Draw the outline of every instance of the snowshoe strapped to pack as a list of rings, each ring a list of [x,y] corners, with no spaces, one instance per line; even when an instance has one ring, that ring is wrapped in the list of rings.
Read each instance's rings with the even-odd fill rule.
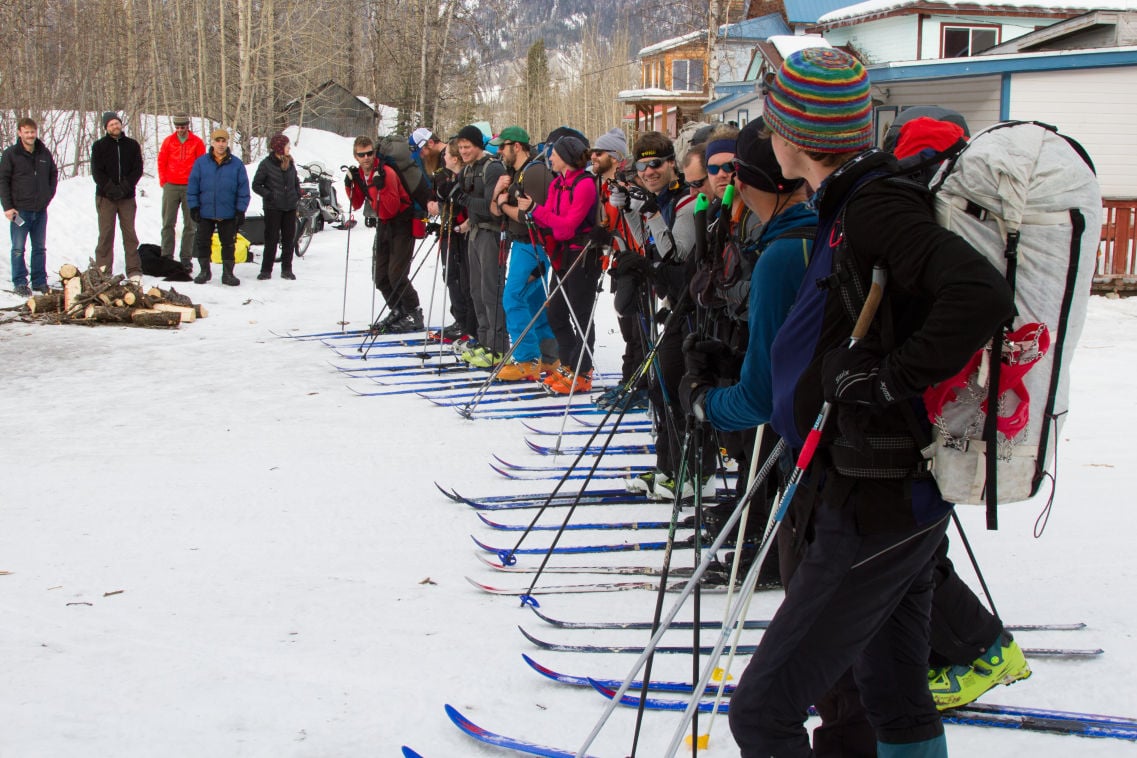
[[[1100,235],[1102,200],[1093,165],[1082,147],[1050,126],[1035,122],[1005,122],[978,133],[957,156],[945,162],[932,181],[938,222],[966,239],[1004,273],[1014,293],[1016,316],[957,376],[931,388],[924,394],[929,418],[935,428],[933,442],[924,451],[944,498],[955,503],[988,503],[988,529],[997,527],[995,504],[1022,501],[1034,496],[1053,464],[1054,446],[1068,407],[1069,366],[1084,323]]]

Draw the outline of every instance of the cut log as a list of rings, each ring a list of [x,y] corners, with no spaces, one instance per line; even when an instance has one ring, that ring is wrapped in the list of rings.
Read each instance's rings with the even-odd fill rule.
[[[60,266],[59,275],[62,281],[67,281],[79,275],[79,269],[73,264],[68,263]]]
[[[179,325],[181,318],[180,313],[136,309],[132,311],[131,321],[136,325],[142,327],[161,328],[175,328]]]
[[[100,306],[93,304],[89,304],[84,311],[84,317],[89,320],[100,322],[125,323],[132,323],[132,309],[124,307],[114,307]]]
[[[53,293],[45,295],[35,295],[27,300],[27,305],[31,313],[36,314],[55,312],[62,310],[64,299],[64,295],[61,293]]]
[[[114,298],[108,293],[105,292],[98,295],[98,299],[103,305],[108,306],[113,304]]]
[[[167,302],[155,303],[153,310],[160,312],[175,313],[180,314],[182,323],[192,323],[196,318],[195,310],[192,306],[188,307],[187,306],[177,305]]]
[[[121,299],[126,306],[134,306],[142,295],[137,293],[133,290],[127,289],[124,293]]]
[[[151,287],[145,294],[152,298],[156,300],[160,299],[164,299],[164,293],[160,288],[156,287]]]
[[[197,318],[208,318],[208,312],[204,305],[198,304],[194,304],[194,308]]]
[[[74,304],[76,299],[81,293],[82,282],[80,277],[76,276],[65,280],[63,296],[63,309],[68,312]]]

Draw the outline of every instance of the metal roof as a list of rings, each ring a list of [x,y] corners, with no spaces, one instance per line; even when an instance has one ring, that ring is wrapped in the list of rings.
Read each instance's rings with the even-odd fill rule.
[[[853,4],[850,0],[784,0],[786,17],[790,24],[810,24],[815,23],[824,15],[849,6]]]

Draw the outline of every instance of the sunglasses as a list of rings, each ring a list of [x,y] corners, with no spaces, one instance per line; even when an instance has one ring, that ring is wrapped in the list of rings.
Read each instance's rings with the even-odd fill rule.
[[[693,188],[698,189],[702,188],[706,181],[707,181],[707,177],[702,177],[704,178],[693,180],[688,180],[688,185]]]
[[[671,160],[674,156],[667,156],[660,158],[655,158],[647,160],[637,160],[635,163],[635,167],[637,171],[642,172],[651,169],[658,169],[663,166],[666,161]]]
[[[731,174],[735,173],[736,167],[736,162],[732,160],[719,165],[708,164],[706,167],[707,171],[710,176],[716,176],[720,171]]]
[[[374,150],[371,150],[363,152],[356,152],[355,155],[356,157],[360,158],[373,156],[375,152]]]

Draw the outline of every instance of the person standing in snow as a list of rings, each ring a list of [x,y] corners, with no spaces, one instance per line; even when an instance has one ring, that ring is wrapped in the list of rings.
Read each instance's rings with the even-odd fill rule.
[[[211,149],[194,162],[187,187],[187,196],[191,216],[197,224],[195,247],[201,270],[194,282],[202,285],[211,279],[211,267],[212,237],[215,230],[219,236],[223,269],[222,284],[237,287],[241,282],[234,276],[236,233],[243,220],[250,200],[250,189],[247,173],[242,161],[234,157],[229,149],[229,132],[220,128],[211,132]]]
[[[161,255],[166,258],[173,258],[176,223],[180,208],[183,227],[179,251],[180,261],[188,273],[192,273],[193,245],[196,225],[190,215],[186,194],[189,177],[194,161],[206,152],[204,142],[190,130],[190,117],[183,113],[178,113],[172,118],[175,131],[164,140],[158,152],[157,164],[159,184],[162,189],[162,206]]]
[[[290,154],[290,139],[282,133],[277,133],[269,141],[270,154],[261,161],[254,176],[251,189],[262,197],[265,223],[265,239],[264,252],[258,280],[271,279],[278,242],[281,247],[281,278],[295,280],[292,270],[298,204],[300,196],[300,186],[296,166]]]
[[[99,237],[95,252],[95,263],[108,274],[112,274],[116,217],[122,234],[127,277],[136,282],[141,281],[141,262],[137,251],[138,240],[135,228],[136,205],[135,188],[143,173],[143,159],[139,143],[123,133],[123,125],[117,113],[108,111],[102,115],[102,125],[106,134],[92,145],[90,161],[92,174],[96,187],[96,205],[98,217]]]
[[[353,153],[358,165],[350,169],[345,179],[345,187],[353,210],[364,206],[365,223],[377,227],[373,248],[373,271],[375,287],[380,291],[389,310],[387,318],[372,327],[382,333],[405,333],[423,330],[424,326],[419,297],[410,279],[410,271],[414,250],[414,241],[412,229],[413,204],[395,168],[382,161],[371,138],[361,134],[354,140]]]
[[[804,537],[805,551],[785,597],[741,679],[731,703],[730,726],[744,758],[813,755],[805,725],[809,707],[851,669],[882,757],[945,758],[948,750],[942,723],[928,687],[929,622],[933,599],[935,558],[952,511],[923,465],[914,428],[927,420],[920,394],[930,385],[954,375],[1013,312],[1013,298],[1004,277],[963,239],[938,225],[924,197],[879,177],[897,171],[895,158],[872,148],[872,107],[869,81],[863,65],[843,51],[813,47],[788,56],[765,95],[764,116],[784,178],[805,180],[815,189],[818,229],[802,285],[771,347],[771,426],[793,450],[799,451],[824,401],[832,404],[832,420],[798,492],[813,499],[813,530]],[[884,297],[867,336],[851,347],[847,344],[861,305],[847,302],[854,277],[864,286],[877,266],[888,271]]]
[[[30,118],[24,117],[17,122],[18,141],[6,149],[0,159],[0,203],[10,224],[11,250],[11,274],[15,293],[22,297],[30,297],[32,292],[28,285],[28,269],[24,255],[27,239],[31,237],[31,286],[43,295],[49,292],[46,270],[46,239],[47,207],[55,195],[58,179],[58,171],[51,153],[37,137],[37,123]]]

